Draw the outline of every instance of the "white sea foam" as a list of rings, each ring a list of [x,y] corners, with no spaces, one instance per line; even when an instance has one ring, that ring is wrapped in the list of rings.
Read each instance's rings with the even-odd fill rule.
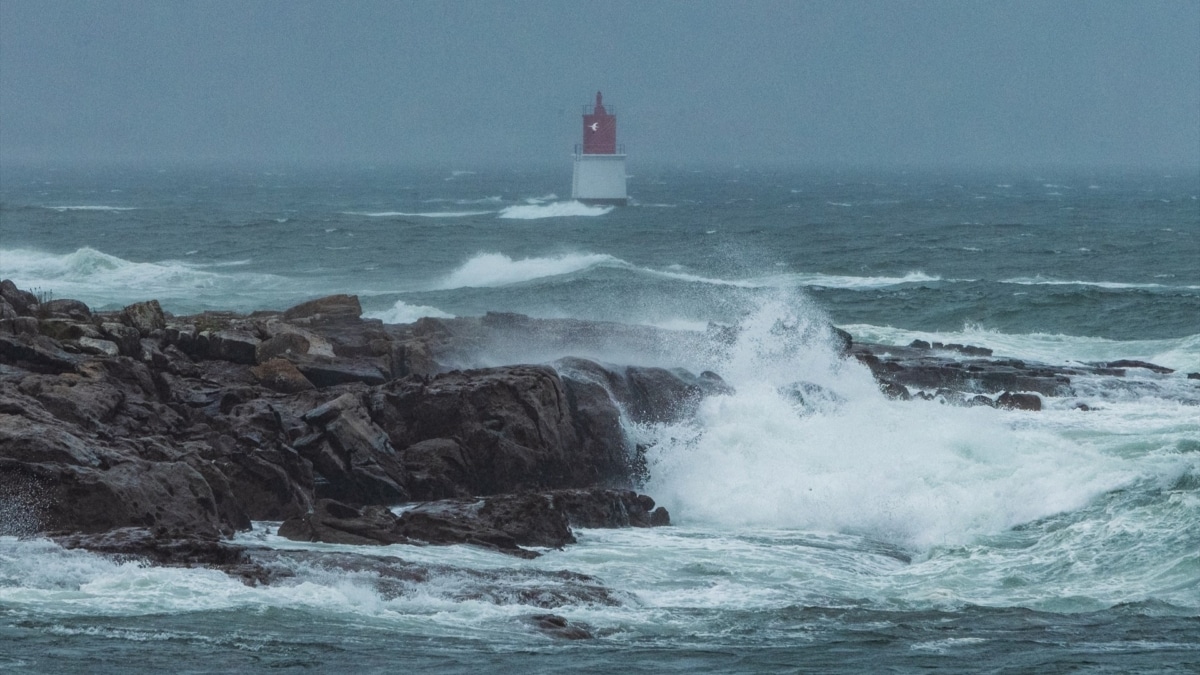
[[[52,293],[54,297],[69,297],[89,303],[125,303],[161,296],[189,296],[199,292],[218,292],[224,289],[252,289],[256,291],[286,287],[286,280],[276,276],[244,272],[216,272],[206,268],[244,267],[243,261],[204,265],[179,261],[135,262],[107,254],[89,247],[84,247],[67,254],[56,254],[23,249],[0,249],[0,275],[11,279],[21,288],[35,288]]]
[[[477,210],[473,211],[448,211],[414,212],[386,211],[378,212],[346,212],[346,215],[354,215],[370,217],[411,217],[434,218],[455,218],[485,215],[496,212],[494,211],[484,211]]]
[[[541,278],[569,274],[601,266],[627,267],[628,263],[607,254],[585,254],[573,253],[550,257],[535,257],[515,260],[501,253],[479,253],[450,274],[435,287],[440,290],[468,287],[493,287],[525,282]]]
[[[138,207],[124,207],[100,205],[68,205],[64,206],[50,206],[44,207],[49,209],[62,212],[69,211],[111,211],[115,212],[137,210]]]
[[[821,318],[809,307],[770,302],[742,323],[740,337],[721,373],[736,389],[736,394],[706,399],[694,424],[649,430],[651,471],[649,491],[688,521],[723,527],[780,527],[858,534],[916,549],[945,544],[959,544],[1046,516],[1082,508],[1099,495],[1145,476],[1129,463],[1050,432],[1028,427],[1022,414],[983,408],[949,408],[933,403],[888,401],[879,393],[869,372],[855,362],[838,358],[827,340],[819,339]],[[779,388],[797,380],[812,383],[829,393],[801,408]]]
[[[559,217],[590,216],[599,216],[607,214],[613,210],[614,206],[590,206],[577,201],[543,203],[538,200],[532,200],[529,204],[509,206],[501,210],[499,217],[506,219],[519,219],[526,220]]]
[[[747,280],[743,284],[749,287],[778,288],[782,289],[808,286],[852,290],[871,290],[904,284],[936,282],[943,281],[941,277],[929,275],[921,271],[910,271],[901,276],[857,276],[799,272],[774,275]]]
[[[365,317],[382,320],[385,324],[402,324],[411,323],[423,317],[444,318],[454,318],[454,315],[442,311],[434,307],[421,305],[410,305],[402,300],[398,300],[390,309],[363,313]]]
[[[1039,277],[1025,277],[1005,279],[999,283],[1026,285],[1071,286],[1085,286],[1109,289],[1145,289],[1168,288],[1181,288],[1189,290],[1200,290],[1200,286],[1193,285],[1185,286],[1171,286],[1154,283],[1141,283],[1073,280],[1062,280],[1050,279]],[[1077,249],[1081,251],[1086,251],[1089,249]]]
[[[1200,372],[1200,335],[1151,340],[1115,340],[1098,337],[1040,333],[1016,334],[1005,333],[975,325],[968,325],[959,331],[935,333],[861,324],[842,325],[858,341],[903,346],[908,345],[914,340],[934,341],[972,345],[993,349],[997,357],[1008,357],[1055,364],[1101,362],[1128,359],[1147,361],[1183,372]]]

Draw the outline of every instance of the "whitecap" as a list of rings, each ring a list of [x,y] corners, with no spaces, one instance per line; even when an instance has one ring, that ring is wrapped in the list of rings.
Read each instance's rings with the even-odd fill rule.
[[[501,253],[479,253],[450,274],[435,287],[440,290],[468,287],[495,287],[530,281],[541,278],[570,274],[600,266],[631,267],[629,263],[607,254],[572,253],[549,257],[534,257],[515,260]]]
[[[436,218],[456,218],[483,215],[494,213],[494,211],[449,211],[415,212],[385,211],[383,212],[345,212],[346,215],[353,215],[371,217],[413,217]]]
[[[438,318],[455,318],[453,314],[447,313],[434,307],[421,305],[411,305],[401,300],[397,300],[393,306],[389,309],[364,313],[365,318],[380,319],[386,324],[403,324],[412,323],[421,318],[427,317]]]
[[[62,206],[50,206],[44,207],[49,209],[61,212],[72,211],[111,211],[115,212],[137,210],[137,207],[124,207],[100,205],[66,205]]]
[[[526,220],[559,217],[588,216],[602,216],[614,210],[614,206],[593,206],[584,204],[578,201],[567,201],[565,202],[537,203],[509,206],[499,212],[499,218],[510,219],[521,219]]]

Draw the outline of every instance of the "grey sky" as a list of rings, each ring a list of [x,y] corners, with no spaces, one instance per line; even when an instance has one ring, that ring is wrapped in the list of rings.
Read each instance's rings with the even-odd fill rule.
[[[600,88],[619,115],[619,135],[634,163],[961,164],[1200,165],[1200,0],[961,2],[511,2],[226,1],[0,0],[0,161],[215,161],[544,164],[564,158],[579,139],[581,106]]]

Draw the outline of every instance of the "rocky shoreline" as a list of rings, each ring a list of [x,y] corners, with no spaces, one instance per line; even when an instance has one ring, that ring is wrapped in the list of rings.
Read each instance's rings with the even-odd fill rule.
[[[40,300],[7,280],[0,283],[0,535],[49,535],[65,546],[148,560],[151,564],[215,567],[253,584],[281,580],[280,557],[344,569],[371,568],[385,580],[413,580],[436,572],[387,556],[278,551],[233,545],[227,538],[256,521],[282,521],[278,534],[297,541],[348,544],[473,544],[525,558],[575,542],[571,527],[656,527],[670,524],[670,514],[636,490],[644,472],[639,448],[626,436],[621,419],[648,424],[688,419],[704,397],[732,391],[718,374],[657,367],[609,365],[588,357],[608,350],[665,359],[681,350],[720,350],[737,336],[720,326],[703,333],[571,320],[545,320],[510,314],[387,325],[363,316],[357,297],[340,295],[317,299],[280,312],[170,316],[153,299],[113,312],[94,312],[78,300]],[[1120,377],[1130,368],[1166,375],[1169,369],[1134,361],[1064,367],[993,358],[988,350],[970,346],[915,343],[907,348],[855,343],[845,332],[835,331],[843,356],[867,364],[885,393],[896,399],[925,398],[955,404],[1039,410],[1044,397],[1065,396],[1080,375]],[[598,581],[577,576],[551,580],[564,596],[613,599]],[[551,614],[530,619],[550,633],[577,634]],[[484,344],[498,364],[480,368],[477,355]],[[797,400],[812,392],[799,382]]]

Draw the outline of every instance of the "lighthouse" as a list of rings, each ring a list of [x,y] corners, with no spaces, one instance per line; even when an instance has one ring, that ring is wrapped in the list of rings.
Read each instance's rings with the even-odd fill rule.
[[[583,143],[575,147],[572,198],[586,204],[615,205],[626,205],[628,201],[626,189],[625,155],[622,147],[616,144],[616,115],[604,106],[601,93],[597,92],[594,106],[584,106],[583,117]]]

